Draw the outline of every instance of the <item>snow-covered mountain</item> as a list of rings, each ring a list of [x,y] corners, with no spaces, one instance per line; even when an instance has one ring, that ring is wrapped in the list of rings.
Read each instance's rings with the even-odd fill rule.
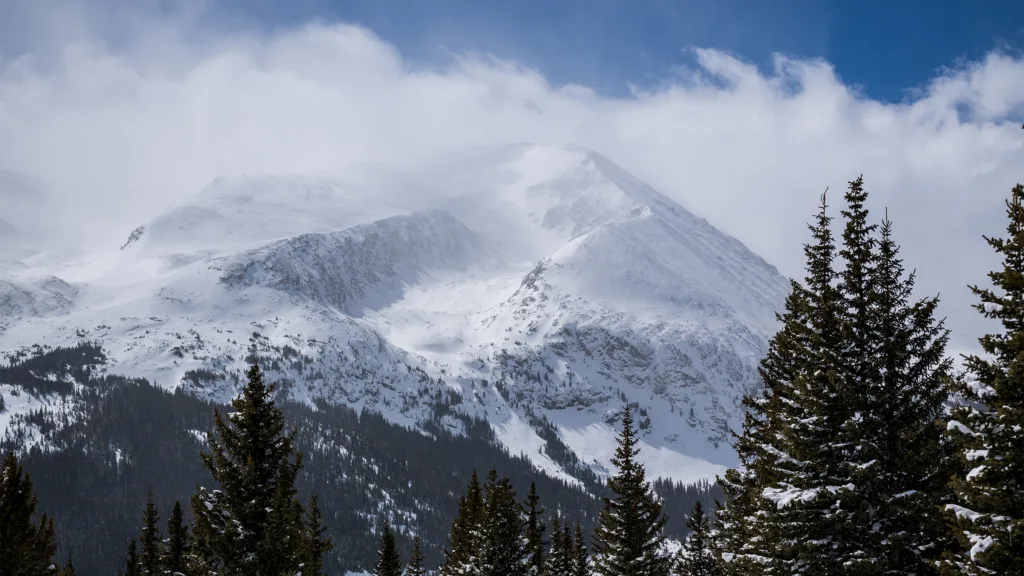
[[[783,302],[789,283],[771,266],[742,245],[592,151],[565,146],[516,145],[445,157],[417,167],[371,167],[339,176],[267,176],[220,179],[136,228],[121,247],[56,264],[27,260],[22,265],[0,267],[0,349],[13,350],[36,344],[61,345],[87,339],[100,341],[111,357],[110,370],[219,400],[231,396],[252,350],[293,398],[304,401],[319,399],[379,411],[392,421],[416,427],[442,398],[457,402],[457,410],[490,420],[498,438],[515,453],[526,452],[536,465],[554,476],[572,479],[547,452],[538,423],[546,418],[580,459],[601,471],[611,459],[616,418],[625,400],[639,404],[649,473],[685,481],[711,477],[735,462],[727,432],[741,423],[741,396],[757,386],[756,365],[776,327],[774,315]]]

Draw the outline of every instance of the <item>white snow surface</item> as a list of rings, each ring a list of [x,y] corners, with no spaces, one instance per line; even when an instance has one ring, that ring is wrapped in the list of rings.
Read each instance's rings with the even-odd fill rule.
[[[225,400],[236,391],[250,346],[277,363],[267,366],[271,377],[291,380],[288,393],[300,401],[324,400],[379,411],[394,422],[414,426],[430,412],[431,391],[450,390],[463,396],[457,410],[487,419],[511,453],[525,453],[545,473],[573,481],[546,453],[544,441],[525,416],[525,407],[554,424],[563,442],[599,472],[607,471],[623,398],[644,411],[643,458],[649,474],[687,481],[712,477],[736,462],[727,431],[741,425],[741,397],[759,386],[756,370],[790,286],[777,270],[739,243],[594,152],[571,146],[523,145],[479,149],[414,166],[367,166],[339,176],[251,176],[218,180],[140,225],[123,244],[102,252],[29,255],[0,266],[0,350],[12,351],[36,344],[67,345],[85,339],[101,341],[111,358],[110,372],[145,377],[166,388],[182,387],[200,396]]]

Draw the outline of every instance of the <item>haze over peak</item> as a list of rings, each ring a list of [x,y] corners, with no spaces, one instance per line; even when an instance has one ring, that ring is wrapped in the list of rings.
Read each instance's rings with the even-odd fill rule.
[[[626,401],[638,403],[654,423],[644,432],[653,470],[681,480],[709,478],[734,462],[727,431],[740,425],[742,396],[758,386],[756,369],[789,286],[776,269],[742,245],[599,154],[578,146],[519,144],[440,155],[429,162],[391,166],[367,165],[335,175],[267,175],[221,178],[178,201],[133,231],[124,243],[59,266],[30,266],[8,273],[17,313],[0,319],[0,348],[68,344],[87,337],[109,349],[114,370],[219,401],[230,397],[248,351],[254,346],[271,363],[270,376],[294,383],[288,394],[302,403],[320,400],[380,411],[389,419],[415,427],[432,409],[423,387],[440,386],[462,397],[459,411],[489,420],[510,450],[540,441],[527,413],[544,415],[581,459],[597,453],[593,443],[606,441],[607,419]],[[53,276],[67,282],[67,289],[42,291],[32,279]],[[557,478],[568,474],[541,452],[530,458]],[[607,461],[585,462],[603,471]],[[194,374],[218,375],[198,382]]]

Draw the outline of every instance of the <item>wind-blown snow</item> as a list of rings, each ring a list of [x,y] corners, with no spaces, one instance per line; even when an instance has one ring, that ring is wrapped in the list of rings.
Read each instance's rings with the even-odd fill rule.
[[[645,412],[643,458],[650,474],[688,481],[713,477],[735,461],[727,432],[741,423],[741,397],[759,386],[756,369],[789,286],[774,268],[744,247],[595,153],[574,147],[520,145],[476,150],[414,167],[367,167],[342,176],[254,176],[219,180],[127,233],[125,242],[106,251],[67,258],[32,256],[0,270],[0,350],[94,339],[104,344],[113,365],[108,369],[223,400],[235,392],[251,348],[264,358],[272,377],[291,380],[287,393],[299,401],[325,400],[378,411],[393,421],[413,426],[431,412],[433,399],[446,390],[463,396],[457,410],[490,420],[499,440],[514,453],[526,453],[537,467],[558,478],[566,473],[545,454],[542,439],[525,418],[524,406],[556,425],[562,438],[585,462],[607,468],[614,439],[614,418],[626,400]]]

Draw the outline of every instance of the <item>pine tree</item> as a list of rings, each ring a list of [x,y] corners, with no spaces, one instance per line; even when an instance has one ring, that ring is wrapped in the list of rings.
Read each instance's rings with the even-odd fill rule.
[[[191,502],[194,521],[192,558],[206,570],[217,572],[221,576],[236,576],[255,574],[293,574],[299,571],[308,538],[303,521],[303,508],[296,495],[295,480],[301,465],[301,455],[294,448],[294,435],[285,433],[284,416],[272,401],[273,387],[266,384],[258,366],[253,362],[247,373],[248,382],[232,404],[235,411],[226,418],[215,411],[216,433],[206,435],[211,452],[202,454],[204,464],[221,488],[217,490],[198,489]]]
[[[37,500],[30,475],[24,472],[13,452],[8,452],[0,469],[0,575],[39,576],[51,573],[50,568],[56,551],[55,536],[52,520],[43,513],[37,523],[33,521]]]
[[[662,514],[661,506],[645,476],[644,466],[636,460],[639,450],[630,407],[626,405],[622,421],[623,427],[612,463],[616,466],[618,472],[607,481],[614,496],[605,498],[593,544],[594,554],[594,570],[601,576],[660,576],[669,574],[671,559],[663,551],[664,538],[662,532],[666,520]]]
[[[378,560],[373,572],[374,576],[402,576],[402,564],[397,547],[396,539],[389,522],[385,520],[381,533],[380,543],[378,553]]]
[[[836,559],[835,548],[842,544],[842,516],[832,508],[837,499],[831,488],[848,484],[840,481],[846,471],[839,433],[849,420],[849,406],[843,394],[840,355],[843,343],[844,302],[837,288],[835,266],[836,249],[825,194],[814,224],[810,226],[813,241],[804,247],[807,273],[803,285],[794,281],[780,318],[781,329],[773,338],[759,368],[763,386],[761,394],[743,399],[747,410],[742,432],[736,437],[736,448],[743,468],[730,470],[720,480],[728,501],[717,511],[720,529],[717,539],[724,572],[732,576],[770,575],[804,573],[841,574],[843,565]]]
[[[303,560],[302,576],[323,576],[323,556],[333,548],[333,541],[327,533],[327,528],[324,524],[316,495],[312,495],[309,506],[306,521],[306,531],[308,536],[305,540],[301,555]]]
[[[185,523],[182,508],[179,502],[175,502],[171,515],[168,521],[168,538],[163,560],[164,568],[172,576],[186,574],[186,561],[191,548],[189,540],[188,528]]]
[[[875,295],[870,321],[874,348],[867,362],[873,364],[858,383],[858,418],[847,430],[857,430],[857,436],[850,439],[857,449],[849,464],[859,503],[854,524],[862,556],[859,567],[849,564],[860,573],[928,575],[936,573],[936,560],[948,543],[940,506],[947,501],[951,467],[947,446],[943,441],[941,420],[950,392],[951,360],[944,355],[949,332],[934,318],[939,299],[933,297],[911,302],[915,276],[906,274],[891,232],[891,221],[885,216],[871,280]]]
[[[69,554],[65,563],[60,572],[60,576],[76,576],[76,569],[75,569],[72,556]]]
[[[465,495],[459,498],[457,515],[452,527],[444,554],[444,560],[440,570],[441,576],[453,576],[479,574],[482,561],[479,555],[483,545],[483,525],[485,518],[485,504],[482,490],[477,473],[474,471]]]
[[[526,576],[528,556],[527,541],[524,535],[524,523],[523,512],[509,481],[506,477],[498,479],[496,470],[491,470],[486,487],[486,510],[484,524],[484,538],[482,572],[483,576]]]
[[[161,562],[162,554],[158,523],[159,519],[157,510],[154,504],[151,490],[147,494],[147,502],[144,510],[142,532],[139,540],[141,544],[140,564],[141,574],[149,576],[153,576],[161,573]]]
[[[571,542],[574,559],[573,566],[575,571],[573,576],[590,576],[590,566],[586,540],[582,525],[578,523],[575,526],[575,537]],[[566,531],[568,531],[568,523],[566,523]],[[571,543],[567,539],[567,544]]]
[[[425,561],[422,549],[422,541],[420,537],[416,536],[413,541],[413,549],[405,572],[405,576],[426,576]]]
[[[531,483],[526,503],[527,519],[526,528],[527,550],[529,555],[527,572],[529,576],[543,576],[546,572],[545,548],[547,544],[544,540],[544,535],[546,528],[541,517],[544,513],[544,509],[539,504],[539,497],[536,491],[536,482]]]
[[[547,563],[547,571],[550,576],[576,576],[573,541],[568,521],[563,522],[557,517],[553,525],[553,529],[550,552]]]
[[[1024,576],[1024,186],[1017,184],[1006,202],[1008,221],[1006,238],[986,238],[987,243],[1002,257],[1001,268],[988,273],[994,288],[970,287],[981,302],[974,307],[986,317],[1000,322],[1003,330],[980,337],[980,344],[987,356],[966,356],[966,366],[973,378],[959,387],[960,403],[954,411],[947,428],[956,444],[966,474],[953,479],[956,502],[949,507],[957,518],[957,533],[962,548],[948,553],[943,570],[947,574]]]
[[[709,542],[710,530],[709,519],[704,510],[702,502],[697,500],[686,525],[691,531],[685,543],[679,559],[677,570],[679,576],[718,576],[722,574],[718,560]]]
[[[129,543],[125,563],[124,576],[141,576],[142,570],[136,540],[132,539]]]

